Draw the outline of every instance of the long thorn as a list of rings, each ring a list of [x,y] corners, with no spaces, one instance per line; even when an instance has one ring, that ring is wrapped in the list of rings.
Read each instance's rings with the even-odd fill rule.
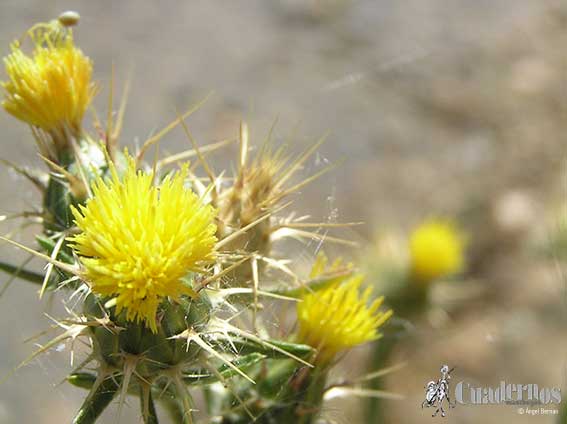
[[[128,100],[130,88],[130,78],[128,78],[125,83],[121,99],[121,102],[118,111],[116,120],[115,125],[111,139],[112,147],[116,146],[118,138],[119,138],[122,130],[125,112]]]
[[[274,214],[282,210],[291,204],[291,202],[289,202],[267,213],[246,226],[241,228],[217,243],[215,247],[217,250],[229,243],[243,234],[250,229],[257,225],[261,222],[267,219]]]
[[[240,123],[240,147],[239,174],[241,175],[246,164],[247,158],[249,139],[249,132],[247,124],[244,121]]]
[[[182,161],[188,159],[197,155],[197,153],[194,149],[190,149],[185,151],[165,157],[158,162],[158,167],[160,168],[171,164],[177,162]],[[200,147],[201,154],[208,153],[235,142],[236,139],[226,139]]]
[[[46,289],[54,267],[54,263],[50,263],[47,265],[47,269],[40,291],[39,297],[41,300]],[[50,256],[52,259],[56,259],[62,246],[66,235],[62,234],[59,239],[56,243]]]
[[[327,139],[328,135],[326,134],[318,140],[302,154],[300,155],[279,180],[274,186],[274,190],[276,190],[282,186],[288,179],[292,177],[295,173],[301,166]]]
[[[279,193],[272,198],[268,199],[265,203],[275,203],[284,197],[290,194],[299,190],[333,169],[339,164],[335,163],[328,166],[316,173],[310,176],[299,183]]]
[[[176,119],[168,125],[155,135],[146,140],[142,146],[137,156],[136,160],[138,164],[142,161],[145,154],[148,148],[156,142],[162,138],[179,124],[179,119]],[[202,105],[211,97],[213,93],[211,92],[202,100],[192,107],[182,115],[182,118],[185,119],[192,114],[201,108]]]
[[[253,328],[255,333],[258,333],[257,326],[258,299],[259,275],[257,258],[253,257],[251,262],[253,282],[253,305],[252,312]]]
[[[206,279],[199,284],[195,290],[197,292],[201,291],[202,289],[207,287],[211,283],[219,279],[241,265],[245,262],[250,259],[250,257],[246,257],[241,260],[237,262],[226,268],[220,272]]]
[[[211,183],[214,184],[216,179],[214,173],[210,167],[208,163],[200,151],[198,146],[187,125],[183,117],[177,112],[178,119],[187,137],[190,141],[194,149],[197,154],[197,156],[209,178]]]
[[[44,260],[49,263],[51,263],[59,268],[64,271],[80,277],[81,275],[78,270],[78,269],[60,261],[53,259],[46,255],[36,251],[28,247],[6,237],[0,235],[0,239],[24,251]]]
[[[230,361],[229,361],[216,351],[208,344],[197,334],[193,334],[187,338],[188,343],[192,340],[194,342],[207,352],[218,359],[226,365],[251,383],[255,385],[255,381],[237,367]]]
[[[112,151],[111,146],[112,148],[112,135],[113,117],[112,119],[113,111],[113,99],[114,95],[115,73],[115,67],[113,62],[111,68],[111,73],[109,93],[108,102],[107,121],[107,125],[105,137],[105,142],[107,151]]]

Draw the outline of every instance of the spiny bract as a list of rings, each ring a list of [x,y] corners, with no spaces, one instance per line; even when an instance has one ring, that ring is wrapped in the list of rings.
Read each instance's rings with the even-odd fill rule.
[[[93,188],[93,197],[83,206],[72,209],[76,224],[82,232],[70,238],[73,248],[79,256],[83,269],[84,277],[95,293],[115,298],[117,313],[126,308],[128,320],[144,321],[155,333],[156,328],[156,311],[161,301],[166,297],[177,299],[180,295],[193,293],[192,288],[181,279],[192,271],[202,271],[201,266],[214,258],[215,235],[216,227],[213,222],[216,212],[211,206],[203,204],[202,200],[189,189],[183,186],[188,173],[186,167],[172,176],[167,176],[158,188],[153,185],[155,174],[136,171],[134,159],[128,157],[128,167],[121,181],[113,164],[110,165],[111,179],[108,183],[98,177]]]

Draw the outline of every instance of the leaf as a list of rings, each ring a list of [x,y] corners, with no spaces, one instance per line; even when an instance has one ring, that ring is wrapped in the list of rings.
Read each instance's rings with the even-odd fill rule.
[[[205,371],[189,374],[183,374],[183,380],[186,384],[191,385],[210,384],[219,381],[219,377],[211,372],[204,370]],[[254,352],[237,358],[231,363],[243,372],[245,372],[266,358],[266,356],[257,352]],[[217,370],[220,376],[225,379],[229,379],[238,374],[234,369],[223,363]]]
[[[51,238],[40,235],[36,235],[36,239],[39,245],[45,250],[48,255],[51,255],[55,247],[57,242]],[[74,258],[68,253],[61,249],[58,254],[56,259],[60,260],[65,263],[74,264],[75,262]]]
[[[221,342],[226,350],[231,346],[236,349],[239,355],[247,355],[253,353],[259,353],[271,359],[289,359],[289,356],[282,352],[277,351],[268,345],[264,345],[252,340],[239,337],[228,336],[230,337]],[[307,345],[281,341],[278,340],[266,339],[266,342],[288,353],[296,356],[300,358],[308,358],[314,353],[313,348]]]
[[[92,388],[96,380],[96,375],[90,373],[84,372],[78,372],[70,375],[66,378],[69,383],[77,387],[89,390]]]
[[[32,283],[38,284],[42,284],[45,275],[37,273],[33,271],[27,270],[18,266],[3,262],[0,262],[0,270],[4,271],[10,274],[15,274],[18,278],[23,279]]]

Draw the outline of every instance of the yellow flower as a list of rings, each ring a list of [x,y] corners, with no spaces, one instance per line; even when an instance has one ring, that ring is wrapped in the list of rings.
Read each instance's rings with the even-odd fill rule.
[[[12,51],[4,60],[8,80],[2,83],[5,93],[5,98],[2,104],[6,111],[21,120],[50,134],[55,143],[65,143],[69,133],[77,137],[81,131],[81,122],[86,110],[95,94],[96,86],[91,82],[92,62],[74,44],[71,30],[65,27],[56,20],[48,24],[39,24],[28,32],[35,46],[30,57],[23,52],[18,41],[13,42],[11,46]]]
[[[370,306],[366,305],[372,293],[372,287],[366,288],[361,296],[359,292],[359,288],[364,278],[363,274],[356,274],[342,283],[335,284],[319,291],[307,294],[298,305],[297,310],[299,325],[299,338],[302,342],[314,347],[318,350],[316,361],[322,364],[330,362],[339,352],[379,338],[378,328],[390,318],[392,311],[382,312],[378,311],[383,301],[383,297],[378,298]]]
[[[459,232],[455,226],[450,223],[438,220],[431,220],[422,224],[412,233],[409,243],[412,271],[415,278],[421,282],[429,282],[435,279],[457,273],[462,270],[464,263],[464,249],[465,241],[463,236]]]
[[[216,227],[214,221],[216,211],[209,205],[203,204],[196,194],[183,186],[187,173],[187,167],[173,175],[165,178],[158,188],[153,185],[154,173],[137,172],[133,158],[128,157],[128,168],[121,181],[114,166],[110,164],[111,178],[107,183],[100,178],[93,185],[93,197],[83,206],[72,209],[76,224],[82,232],[70,238],[73,248],[79,256],[83,269],[84,278],[95,293],[114,298],[118,314],[125,307],[128,320],[143,321],[156,333],[156,312],[159,305],[166,296],[177,300],[181,295],[194,293],[188,284],[181,280],[191,271],[202,271],[201,265],[214,258],[215,235]]]

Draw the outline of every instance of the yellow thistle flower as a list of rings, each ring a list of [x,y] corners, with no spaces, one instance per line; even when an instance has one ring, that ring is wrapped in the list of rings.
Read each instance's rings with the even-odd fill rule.
[[[411,260],[412,272],[416,279],[421,282],[429,282],[435,279],[451,275],[457,273],[463,269],[464,265],[464,248],[465,242],[464,238],[454,225],[448,222],[437,220],[431,220],[425,222],[415,229],[410,238],[409,247]]]
[[[210,205],[203,204],[201,199],[184,185],[188,170],[186,166],[180,172],[165,178],[159,187],[153,186],[154,174],[136,171],[134,160],[128,156],[128,168],[121,181],[114,166],[110,164],[111,180],[106,182],[99,177],[93,187],[93,197],[83,206],[72,209],[76,224],[82,232],[70,238],[73,248],[79,256],[83,269],[84,278],[95,293],[114,298],[118,314],[125,307],[128,320],[143,321],[156,333],[156,312],[159,304],[166,297],[176,299],[185,294],[189,295],[194,292],[182,279],[191,271],[201,271],[200,266],[214,258],[215,235],[216,227],[213,222],[216,212]]]
[[[31,57],[23,52],[18,41],[13,42],[11,46],[12,51],[4,60],[8,80],[2,83],[5,93],[5,98],[2,104],[6,111],[15,117],[50,134],[56,144],[66,143],[67,133],[77,137],[81,131],[81,122],[86,110],[95,94],[96,86],[91,82],[92,62],[74,44],[71,30],[57,20],[47,24],[39,24],[27,33],[35,44]]]
[[[370,306],[366,305],[372,293],[372,287],[366,288],[361,296],[359,292],[359,288],[364,278],[363,274],[356,274],[348,279],[342,284],[335,284],[327,288],[305,295],[298,305],[297,310],[299,325],[299,338],[302,342],[314,347],[318,350],[316,361],[321,364],[326,364],[334,358],[337,353],[353,347],[380,338],[378,328],[390,318],[392,311],[382,312],[378,311],[383,301],[383,297],[378,298]]]

